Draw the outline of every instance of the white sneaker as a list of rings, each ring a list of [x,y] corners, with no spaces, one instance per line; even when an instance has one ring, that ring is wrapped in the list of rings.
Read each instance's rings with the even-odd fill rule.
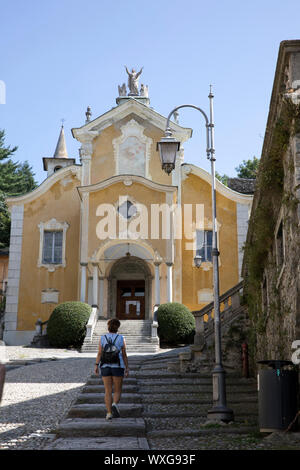
[[[113,416],[112,413],[107,413],[106,418],[106,420],[112,420]]]
[[[120,412],[118,407],[116,403],[113,403],[112,406],[112,414],[114,418],[119,418],[120,416]]]

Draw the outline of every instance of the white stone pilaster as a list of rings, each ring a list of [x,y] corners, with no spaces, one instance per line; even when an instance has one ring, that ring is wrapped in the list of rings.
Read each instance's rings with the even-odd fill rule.
[[[80,301],[82,302],[86,302],[86,271],[87,263],[80,263],[81,267],[81,282],[80,297]]]
[[[81,182],[82,186],[87,186],[91,184],[91,162],[93,150],[93,139],[97,136],[97,132],[89,131],[81,134],[76,137],[82,144],[80,150],[80,156],[82,167],[82,171]]]
[[[100,277],[100,281],[99,296],[98,302],[99,308],[99,316],[102,316],[104,311],[104,277]]]
[[[11,208],[11,220],[10,243],[10,252],[8,270],[6,304],[5,315],[4,338],[3,338],[6,343],[12,345],[17,344],[15,336],[16,336],[18,310],[19,290],[21,259],[23,232],[24,209],[24,205],[13,205]]]
[[[82,195],[81,210],[81,238],[80,255],[81,263],[87,263],[88,261],[88,248],[89,226],[89,193],[83,193]]]
[[[98,265],[97,263],[93,263],[93,302],[92,307],[97,307],[98,309]]]
[[[173,271],[172,266],[173,268],[173,263],[168,262],[166,263],[167,267],[167,302],[172,302],[173,300]]]
[[[160,277],[159,268],[159,264],[155,263],[155,304],[156,306],[160,305]]]

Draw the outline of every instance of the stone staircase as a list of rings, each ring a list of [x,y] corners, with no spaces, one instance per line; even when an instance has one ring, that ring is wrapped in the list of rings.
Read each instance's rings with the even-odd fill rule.
[[[234,410],[235,418],[234,423],[226,425],[207,422],[207,412],[212,406],[212,382],[211,373],[182,373],[169,371],[170,359],[177,359],[177,352],[171,358],[168,352],[155,355],[137,356],[129,356],[130,378],[124,379],[123,392],[120,405],[121,418],[114,419],[110,422],[105,421],[104,388],[101,378],[95,375],[90,377],[56,431],[56,439],[46,448],[57,450],[65,449],[72,450],[92,450],[109,449],[113,450],[162,449],[187,450],[213,448],[231,448],[236,444],[238,449],[242,438],[252,438],[258,430],[257,421],[257,400],[256,379],[245,379],[233,374],[228,374],[226,379],[228,405]]]
[[[149,449],[146,437],[146,428],[144,419],[142,417],[142,407],[137,385],[137,380],[135,376],[135,371],[139,369],[141,360],[133,358],[130,358],[131,377],[124,379],[122,399],[119,405],[121,418],[110,421],[105,421],[106,411],[104,403],[104,387],[101,378],[94,374],[90,377],[65,417],[56,430],[56,438],[47,448],[47,450],[120,450],[145,450]]]
[[[140,353],[156,353],[159,349],[159,341],[158,337],[151,337],[152,320],[122,320],[119,332],[121,334],[125,337],[127,352]],[[81,351],[84,352],[97,352],[101,335],[107,334],[107,320],[98,320],[95,327],[92,339],[92,341],[84,340]]]

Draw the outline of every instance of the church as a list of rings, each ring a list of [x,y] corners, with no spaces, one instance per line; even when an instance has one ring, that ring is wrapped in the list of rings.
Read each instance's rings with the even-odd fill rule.
[[[156,144],[163,137],[167,119],[150,107],[147,85],[137,84],[142,71],[137,73],[126,69],[128,74],[128,92],[125,84],[120,86],[116,106],[91,120],[91,108],[87,108],[85,123],[72,130],[72,135],[79,143],[80,164],[68,155],[63,125],[53,157],[42,158],[46,177],[39,187],[26,195],[6,199],[11,215],[11,229],[5,319],[4,342],[9,345],[29,344],[34,335],[37,319],[46,322],[57,304],[67,301],[78,300],[89,303],[92,307],[94,322],[114,317],[130,322],[147,321],[151,323],[158,305],[167,302],[181,302],[192,311],[200,309],[213,300],[213,273],[211,249],[212,237],[212,211],[211,176],[206,170],[184,161],[184,144],[192,137],[192,129],[180,126],[176,117],[171,123],[173,135],[180,143],[174,170],[170,173],[163,171]],[[220,281],[220,295],[240,281],[243,253],[242,248],[246,238],[249,217],[253,196],[232,190],[216,180],[216,199]],[[194,261],[195,255],[201,256],[201,267],[196,267]]]

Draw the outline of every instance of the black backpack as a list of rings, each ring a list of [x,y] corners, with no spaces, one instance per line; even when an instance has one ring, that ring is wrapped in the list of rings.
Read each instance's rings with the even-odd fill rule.
[[[105,335],[105,338],[107,342],[103,348],[102,349],[101,357],[100,362],[100,366],[103,364],[116,364],[120,365],[119,350],[115,344],[115,342],[119,335],[116,336],[113,342],[112,341],[112,340]]]

